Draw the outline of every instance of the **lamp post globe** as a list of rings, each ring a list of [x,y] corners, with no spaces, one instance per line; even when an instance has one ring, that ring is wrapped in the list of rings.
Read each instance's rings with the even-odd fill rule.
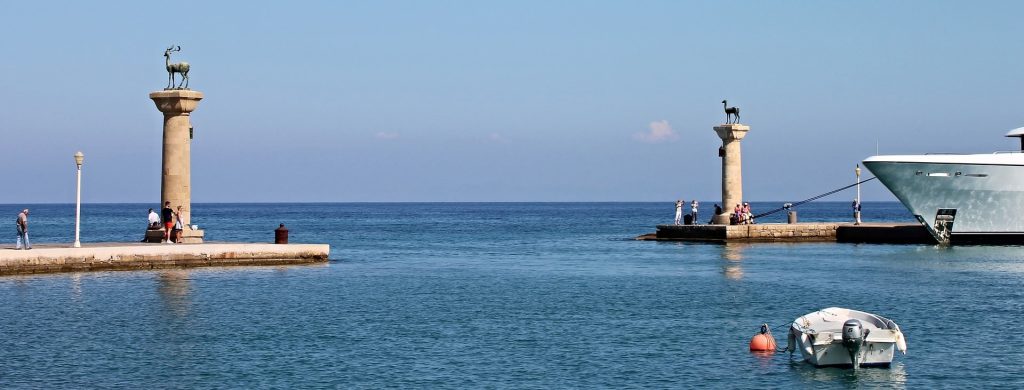
[[[73,245],[74,248],[81,248],[80,239],[80,223],[81,189],[81,168],[84,161],[84,155],[81,151],[77,151],[74,155],[74,159],[77,167],[76,172],[76,210],[75,233],[75,239]]]

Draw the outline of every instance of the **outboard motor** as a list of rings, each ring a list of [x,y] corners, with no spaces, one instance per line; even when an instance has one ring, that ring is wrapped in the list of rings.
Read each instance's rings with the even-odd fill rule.
[[[842,345],[848,350],[854,370],[855,369],[859,368],[859,351],[864,342],[865,334],[861,321],[854,319],[850,319],[843,323],[842,332]]]

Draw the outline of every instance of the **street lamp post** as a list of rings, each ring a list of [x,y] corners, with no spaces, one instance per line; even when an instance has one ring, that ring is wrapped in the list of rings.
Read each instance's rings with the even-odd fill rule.
[[[77,171],[76,207],[75,237],[73,248],[81,248],[80,239],[80,217],[81,195],[81,169],[84,159],[84,155],[80,150],[74,154],[74,159],[77,167]]]
[[[861,187],[860,185],[861,181],[860,179],[861,169],[857,163],[855,170],[856,176],[856,187],[857,191],[856,198],[856,203],[854,209],[855,224],[861,224]]]

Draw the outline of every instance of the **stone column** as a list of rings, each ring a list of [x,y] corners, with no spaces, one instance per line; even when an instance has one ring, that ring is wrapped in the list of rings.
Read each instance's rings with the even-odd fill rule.
[[[181,218],[185,228],[182,234],[184,243],[202,243],[203,231],[190,229],[191,200],[190,175],[191,171],[190,156],[191,131],[190,114],[196,107],[203,96],[202,92],[187,90],[165,90],[150,93],[150,97],[164,116],[163,133],[163,150],[161,196],[160,208],[169,200],[173,209],[177,210],[178,206],[182,206]]]
[[[722,153],[722,203],[723,213],[714,217],[713,224],[730,224],[729,216],[736,204],[742,204],[743,200],[742,185],[742,167],[740,142],[745,136],[749,130],[749,126],[738,124],[723,124],[714,127],[715,132],[723,140]]]

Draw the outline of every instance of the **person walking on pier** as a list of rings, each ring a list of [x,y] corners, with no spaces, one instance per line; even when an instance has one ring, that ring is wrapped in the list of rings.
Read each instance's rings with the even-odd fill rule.
[[[32,249],[28,235],[28,221],[29,209],[24,209],[18,214],[16,222],[17,226],[17,232],[16,249],[20,251],[23,247],[22,241],[24,243],[24,249],[28,250]]]
[[[682,200],[677,200],[675,206],[675,215],[674,224],[676,225],[680,225],[682,216],[682,209],[684,201]]]
[[[172,243],[170,237],[174,224],[173,219],[174,211],[171,207],[171,201],[166,201],[162,210],[162,219],[164,227],[164,243]]]
[[[699,203],[695,198],[691,203],[691,217],[692,223],[696,225],[699,224],[698,219],[698,209]]]

